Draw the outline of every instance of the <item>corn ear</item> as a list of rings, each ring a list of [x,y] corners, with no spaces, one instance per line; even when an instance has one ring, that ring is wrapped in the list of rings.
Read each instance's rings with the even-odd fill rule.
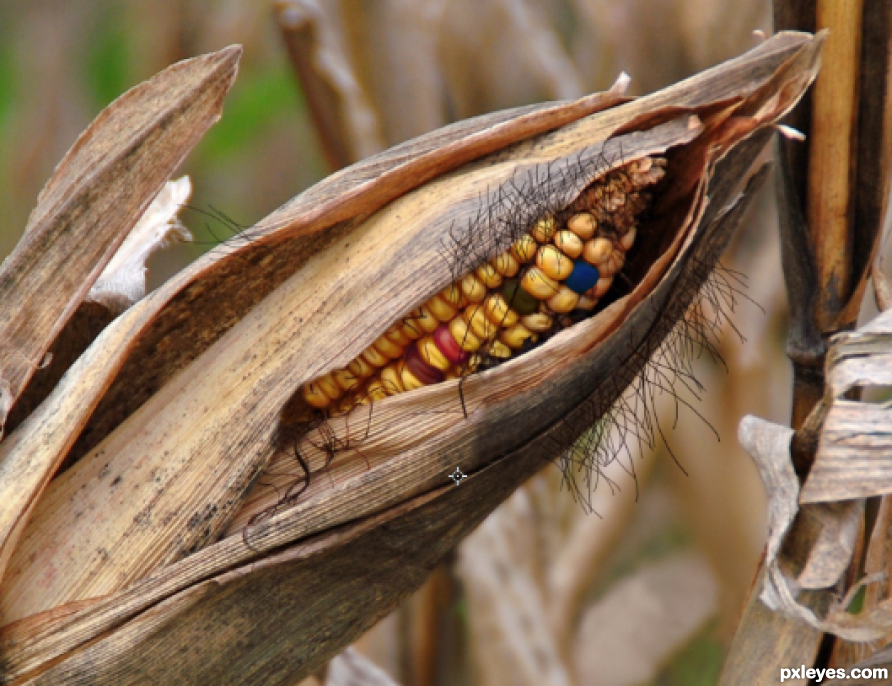
[[[0,677],[12,682],[118,684],[146,682],[293,683],[317,668],[418,585],[440,558],[546,460],[554,459],[624,391],[685,312],[765,175],[750,172],[776,121],[795,104],[817,71],[821,40],[805,34],[780,34],[746,55],[650,97],[624,103],[617,93],[483,117],[435,132],[342,171],[290,202],[250,231],[250,241],[224,245],[126,312],[99,337],[45,403],[0,448],[0,459],[21,460],[22,450],[38,450],[53,465],[74,441],[78,462],[51,482],[5,572],[0,606],[9,624],[0,631]],[[470,239],[478,217],[510,195],[511,183],[557,172],[561,183],[546,186],[552,203],[570,202],[597,173],[648,155],[669,155],[673,181],[658,201],[653,236],[635,260],[636,286],[606,309],[518,359],[465,380],[461,407],[455,381],[376,402],[361,453],[337,455],[326,478],[297,502],[244,529],[245,522],[267,506],[251,488],[258,475],[288,452],[289,409],[301,384],[352,360],[393,322],[451,282],[455,275],[442,255],[443,241]],[[455,487],[445,474],[458,465],[470,478]],[[351,427],[335,418],[330,429],[344,439]],[[487,251],[507,239],[494,228]],[[309,465],[317,472],[326,460],[319,454]]]

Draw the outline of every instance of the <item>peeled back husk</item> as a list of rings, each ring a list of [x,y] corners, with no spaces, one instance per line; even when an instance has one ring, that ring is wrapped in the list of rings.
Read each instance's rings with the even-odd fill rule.
[[[495,115],[438,131],[339,173],[280,209],[251,232],[250,239],[211,254],[119,318],[82,357],[52,396],[11,436],[14,451],[36,443],[35,425],[72,426],[81,460],[51,482],[9,563],[0,601],[8,625],[0,631],[2,679],[18,683],[293,683],[315,670],[419,585],[435,563],[540,465],[556,458],[616,400],[679,320],[714,265],[765,173],[749,173],[778,118],[793,106],[815,75],[821,40],[805,34],[780,34],[742,57],[649,97],[619,105],[616,96]],[[631,292],[529,353],[464,381],[447,382],[376,402],[370,417],[330,420],[331,432],[342,439],[362,434],[361,450],[342,450],[299,500],[244,528],[251,515],[266,511],[269,494],[249,493],[258,474],[290,451],[288,411],[301,384],[349,362],[395,321],[454,280],[453,265],[443,255],[443,244],[472,242],[478,216],[499,219],[492,209],[526,179],[559,179],[546,187],[555,203],[570,202],[588,182],[608,169],[647,155],[667,156],[670,172],[629,269],[635,284]],[[109,390],[84,393],[81,403],[64,401],[77,377],[107,368]],[[446,477],[456,466],[471,476],[457,487]],[[496,222],[488,237],[493,255],[501,241]],[[324,451],[309,463],[318,472],[327,460]]]

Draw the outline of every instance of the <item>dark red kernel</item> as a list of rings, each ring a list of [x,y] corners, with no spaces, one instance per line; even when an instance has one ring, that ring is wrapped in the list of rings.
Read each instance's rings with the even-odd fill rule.
[[[422,384],[429,385],[443,382],[445,379],[443,372],[428,364],[423,360],[415,342],[406,349],[404,357],[407,366],[409,370]]]
[[[468,353],[461,348],[454,338],[447,326],[443,325],[434,330],[433,339],[436,346],[443,355],[453,364],[461,364],[467,361],[469,357]]]

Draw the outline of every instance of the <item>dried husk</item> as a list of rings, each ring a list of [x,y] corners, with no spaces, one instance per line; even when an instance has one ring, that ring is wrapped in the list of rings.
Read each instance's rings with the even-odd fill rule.
[[[11,439],[13,454],[34,443],[48,424],[76,433],[100,398],[72,381],[99,367],[117,379],[90,421],[84,458],[54,482],[9,568],[1,602],[7,617],[24,617],[2,631],[2,676],[12,682],[119,683],[190,681],[237,683],[292,683],[318,667],[421,582],[435,562],[523,480],[560,451],[591,421],[593,407],[603,412],[644,364],[683,312],[737,224],[760,174],[739,200],[734,194],[765,142],[772,122],[794,104],[815,73],[820,41],[804,34],[783,34],[737,60],[655,95],[565,124],[598,106],[616,103],[615,96],[476,120],[432,134],[336,175],[264,220],[248,245],[232,246],[202,261],[116,321],[70,372],[63,384]],[[674,184],[662,201],[662,245],[651,244],[653,263],[639,265],[642,278],[632,293],[534,352],[465,382],[468,419],[457,408],[456,388],[447,383],[376,403],[373,421],[389,418],[375,446],[363,446],[369,466],[347,455],[327,484],[285,511],[209,546],[230,524],[255,476],[276,452],[279,417],[302,382],[352,359],[395,319],[453,280],[438,248],[449,226],[462,230],[488,198],[481,190],[512,179],[518,171],[611,149],[621,135],[623,161],[673,148]],[[559,123],[564,127],[425,185],[373,214],[389,200],[463,162]],[[473,476],[458,487],[437,488],[456,464]],[[39,574],[53,565],[65,572],[55,577]]]
[[[887,640],[892,633],[892,602],[888,600],[889,507],[885,498],[878,505],[866,553],[857,548],[865,535],[865,498],[890,493],[889,432],[890,413],[888,404],[849,400],[852,389],[889,386],[892,381],[889,364],[892,341],[892,312],[886,311],[856,331],[835,335],[827,352],[825,398],[802,430],[815,434],[816,459],[801,490],[792,464],[790,445],[792,430],[748,417],[741,425],[741,438],[759,466],[769,495],[769,542],[765,560],[766,572],[757,584],[765,604],[785,616],[806,622],[816,633],[827,632],[849,642],[845,649],[868,655],[871,642]],[[858,613],[848,611],[852,596],[863,586],[867,588],[864,604]],[[782,444],[770,449],[760,448],[759,439],[764,436]],[[863,570],[850,568],[864,554]],[[845,595],[840,599],[840,583]]]
[[[889,459],[889,450],[892,440],[889,429],[892,413],[887,404],[881,404],[848,400],[845,395],[853,388],[892,387],[892,312],[887,311],[856,331],[836,335],[827,356],[826,371],[827,387],[825,401],[827,409],[813,467],[803,487],[801,498],[802,503],[832,502],[892,493],[892,464]]]
[[[25,391],[28,382],[55,340],[63,356],[68,349],[79,347],[83,328],[93,335],[110,320],[105,307],[83,303],[89,290],[142,214],[189,151],[220,115],[224,96],[235,79],[241,48],[232,47],[178,64],[128,92],[105,109],[76,142],[41,193],[20,244],[0,267],[0,438],[9,410]],[[65,453],[48,445],[11,455],[21,431],[0,448],[0,569],[4,566],[31,509]],[[70,446],[78,427],[68,425],[60,438]],[[99,378],[90,391],[95,395],[105,387]],[[58,370],[46,371],[46,376],[58,376]],[[56,341],[64,330],[66,341]],[[53,442],[45,433],[42,441]]]
[[[749,416],[741,422],[739,436],[741,442],[753,458],[760,472],[769,498],[769,528],[764,571],[758,583],[759,597],[766,606],[780,615],[800,620],[818,631],[832,633],[856,641],[874,640],[883,634],[885,607],[859,617],[847,612],[852,590],[841,601],[833,595],[853,557],[863,517],[863,501],[805,506],[799,511],[800,486],[790,458],[790,442],[794,433],[791,429]],[[788,634],[788,641],[797,635]]]

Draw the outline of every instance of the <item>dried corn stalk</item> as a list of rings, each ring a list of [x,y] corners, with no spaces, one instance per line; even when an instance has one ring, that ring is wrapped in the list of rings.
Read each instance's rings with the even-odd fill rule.
[[[617,92],[490,115],[447,127],[346,169],[294,199],[243,236],[222,246],[124,313],[100,335],[41,406],[0,445],[4,531],[0,678],[11,683],[293,683],[318,668],[419,584],[440,557],[544,462],[564,454],[642,371],[706,279],[764,174],[750,172],[776,121],[795,104],[816,73],[821,40],[806,34],[780,34],[746,55],[649,97],[626,103]],[[454,380],[376,402],[371,413],[330,418],[327,436],[346,449],[322,451],[307,462],[310,488],[299,498],[277,503],[267,490],[248,495],[258,477],[296,449],[301,385],[351,361],[389,326],[456,278],[499,252],[540,213],[569,205],[591,182],[617,167],[653,155],[667,159],[667,171],[626,267],[626,286],[604,309],[516,359],[460,382]],[[457,467],[471,476],[457,487],[445,476]],[[74,465],[45,484],[66,457]],[[457,261],[443,256],[450,246],[463,248]]]

